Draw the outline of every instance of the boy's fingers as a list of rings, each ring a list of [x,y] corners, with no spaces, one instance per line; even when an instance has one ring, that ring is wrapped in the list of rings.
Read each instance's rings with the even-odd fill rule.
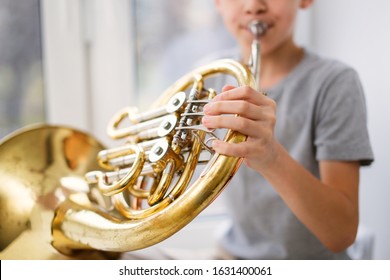
[[[243,117],[253,120],[259,120],[264,119],[265,115],[269,110],[268,108],[255,105],[245,101],[230,101],[220,102],[216,101],[218,102],[213,102],[206,105],[203,109],[205,115],[215,116],[216,115],[228,114],[232,115],[233,114],[237,114]]]
[[[228,156],[243,157],[247,157],[248,155],[248,148],[245,142],[239,143],[229,143],[219,140],[214,140],[212,143],[212,147],[217,153],[222,154]]]
[[[248,86],[238,87],[228,86],[226,86],[222,89],[226,89],[226,91],[224,91],[216,96],[213,100],[216,101],[238,100],[245,100],[251,103],[259,105],[266,104],[272,101],[271,99],[262,94],[261,94],[252,88]]]
[[[223,92],[231,90],[237,88],[235,86],[231,85],[225,85],[224,87],[223,85],[222,92]]]
[[[259,137],[258,134],[262,135],[268,134],[264,128],[267,127],[267,122],[261,122],[261,126],[255,121],[240,117],[230,116],[204,116],[202,120],[203,125],[209,128],[214,129],[224,128],[233,130],[241,133],[248,136],[256,138]]]

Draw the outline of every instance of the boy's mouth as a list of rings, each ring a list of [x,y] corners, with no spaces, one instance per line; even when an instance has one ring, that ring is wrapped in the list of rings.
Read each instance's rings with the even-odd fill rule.
[[[267,33],[267,31],[273,27],[273,24],[265,22],[266,21],[263,21],[255,20],[250,22],[247,25],[243,24],[239,28],[246,31],[257,38],[259,38],[263,36]]]
[[[255,20],[251,22],[250,23],[248,26],[249,31],[251,32],[255,39],[258,39],[266,33],[269,27],[269,25],[263,21]]]

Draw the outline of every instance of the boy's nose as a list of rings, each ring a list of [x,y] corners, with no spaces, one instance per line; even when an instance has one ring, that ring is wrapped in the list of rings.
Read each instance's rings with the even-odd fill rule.
[[[244,3],[244,5],[245,13],[251,15],[257,15],[261,14],[265,12],[267,7],[266,2],[265,0],[245,0]]]

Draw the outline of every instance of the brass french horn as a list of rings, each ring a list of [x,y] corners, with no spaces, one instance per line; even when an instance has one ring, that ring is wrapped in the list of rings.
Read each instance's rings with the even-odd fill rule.
[[[61,256],[71,256],[84,251],[102,252],[105,258],[112,252],[125,252],[149,247],[166,239],[187,225],[215,199],[227,185],[240,165],[241,159],[214,153],[207,143],[217,135],[201,125],[202,109],[216,94],[215,90],[203,88],[205,80],[218,74],[230,75],[236,79],[238,86],[258,87],[255,78],[259,67],[259,37],[266,29],[265,24],[256,22],[251,29],[255,38],[252,48],[253,52],[249,66],[230,59],[219,60],[196,69],[184,76],[164,92],[151,110],[139,114],[134,108],[125,108],[112,118],[108,126],[108,135],[122,143],[116,147],[107,149],[93,137],[84,132],[72,128],[46,125],[40,125],[24,128],[11,134],[0,142],[0,259],[43,258],[36,254],[38,239],[52,245],[51,250],[45,257],[50,258],[59,251]],[[246,140],[246,136],[228,130],[223,141],[238,143]],[[205,166],[197,179],[192,176],[200,163]]]

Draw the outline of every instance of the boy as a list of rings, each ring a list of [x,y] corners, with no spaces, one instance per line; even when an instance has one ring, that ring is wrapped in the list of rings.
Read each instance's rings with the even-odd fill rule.
[[[248,136],[248,141],[238,144],[229,144],[215,139],[212,145],[216,152],[228,155],[243,157],[245,162],[223,194],[230,202],[231,224],[220,242],[221,247],[228,258],[249,259],[347,259],[345,249],[354,242],[358,225],[358,201],[359,167],[373,162],[373,156],[366,126],[366,113],[363,93],[357,74],[350,68],[338,62],[324,59],[296,45],[293,39],[294,24],[298,10],[309,8],[314,0],[214,0],[227,28],[239,43],[242,62],[248,62],[250,54],[250,46],[253,38],[248,26],[254,19],[267,23],[268,30],[261,38],[261,58],[260,85],[267,97],[248,87],[225,86],[220,94],[204,108],[203,124],[209,128],[226,128],[236,130]],[[233,117],[228,114],[237,114],[241,117]]]

